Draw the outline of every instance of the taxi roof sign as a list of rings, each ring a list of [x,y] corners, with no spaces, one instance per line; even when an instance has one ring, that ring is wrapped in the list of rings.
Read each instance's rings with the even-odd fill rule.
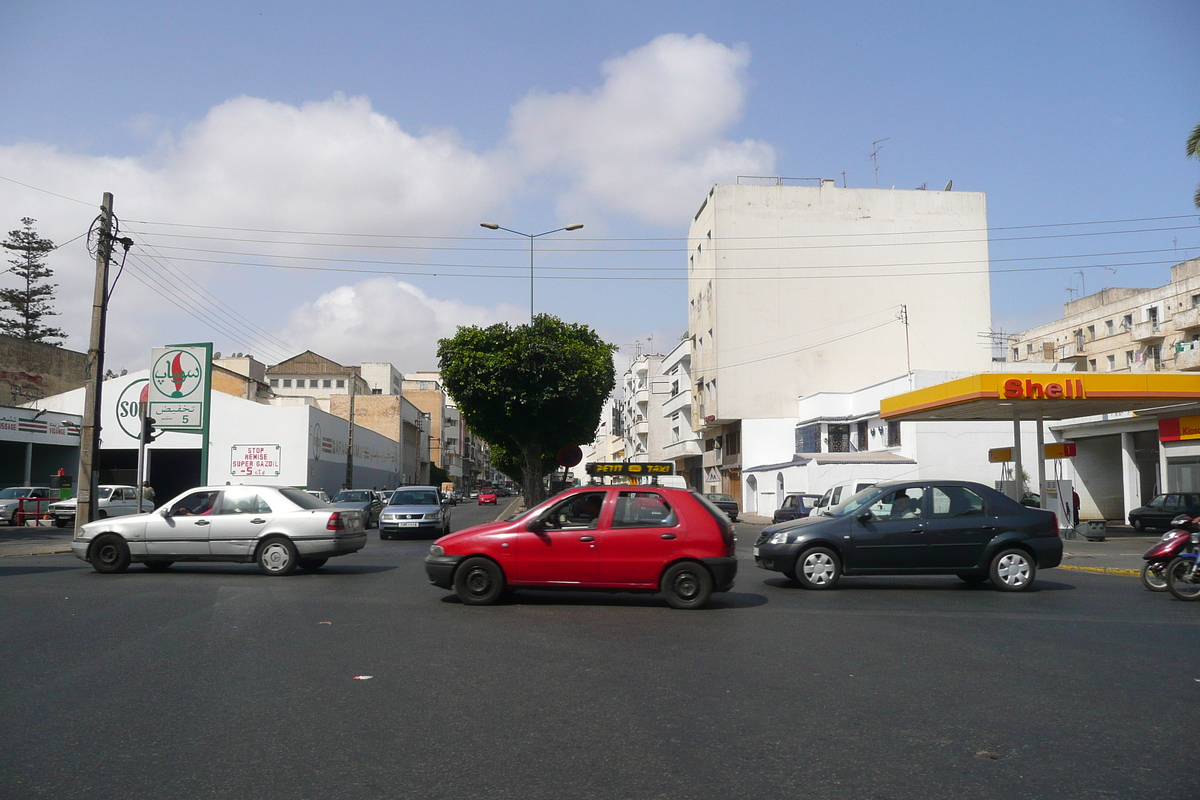
[[[586,465],[586,473],[593,476],[614,475],[639,476],[651,476],[670,475],[674,474],[674,462],[591,462]]]

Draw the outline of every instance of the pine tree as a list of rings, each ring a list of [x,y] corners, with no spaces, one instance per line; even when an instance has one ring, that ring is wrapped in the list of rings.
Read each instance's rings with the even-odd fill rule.
[[[27,217],[22,219],[23,229],[10,231],[6,241],[0,242],[0,246],[16,255],[8,261],[13,267],[8,271],[25,283],[22,288],[0,288],[0,332],[29,341],[54,343],[47,340],[65,338],[66,334],[61,328],[42,326],[41,321],[44,317],[57,316],[50,303],[57,285],[46,282],[54,273],[45,263],[46,255],[55,249],[53,241],[39,237],[32,226],[36,220]]]

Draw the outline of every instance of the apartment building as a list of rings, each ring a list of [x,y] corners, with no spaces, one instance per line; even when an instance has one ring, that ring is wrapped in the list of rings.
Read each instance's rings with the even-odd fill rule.
[[[1200,262],[1200,258],[1175,264],[1170,271],[1170,283],[1156,288],[1108,288],[1065,304],[1062,318],[1011,336],[1009,357],[1012,362],[1071,362],[1079,371],[1106,372],[1200,371]]]
[[[774,185],[718,184],[711,189],[696,213],[689,229],[688,282],[692,427],[703,441],[702,462],[704,489],[740,495],[743,463],[743,420],[795,418],[797,398],[827,391],[848,391],[915,370],[987,371],[992,356],[977,334],[991,329],[986,206],[983,193],[838,188],[828,179],[817,186],[785,186],[780,178]]]
[[[668,424],[663,415],[663,403],[667,396],[670,383],[662,376],[663,356],[658,354],[639,354],[625,372],[622,384],[623,398],[621,409],[625,456],[625,460],[637,462],[660,462],[666,460],[664,446],[668,441]]]
[[[355,394],[371,394],[370,385],[362,377],[358,367],[344,366],[332,360],[308,350],[281,363],[268,367],[265,373],[271,389],[277,397],[308,397],[325,400],[335,394],[347,394],[350,390],[350,380],[354,381]]]
[[[702,455],[704,443],[693,427],[692,407],[691,338],[685,334],[677,345],[663,358],[662,372],[668,392],[662,404],[662,412],[668,423],[669,431],[667,440],[662,449],[666,459],[674,462],[676,474],[683,475],[690,488],[697,489],[703,487]]]

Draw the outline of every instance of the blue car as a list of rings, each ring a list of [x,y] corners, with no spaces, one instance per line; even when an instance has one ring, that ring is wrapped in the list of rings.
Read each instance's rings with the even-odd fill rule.
[[[818,494],[802,494],[794,493],[786,495],[781,506],[773,513],[773,523],[781,522],[808,517],[817,501],[821,498]]]

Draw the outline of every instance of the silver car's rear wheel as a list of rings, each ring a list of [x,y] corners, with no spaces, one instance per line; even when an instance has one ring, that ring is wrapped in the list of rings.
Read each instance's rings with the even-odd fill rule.
[[[298,555],[294,546],[288,539],[281,537],[276,537],[267,540],[261,545],[257,559],[260,570],[265,574],[275,576],[282,576],[287,575],[294,571],[298,563]]]

